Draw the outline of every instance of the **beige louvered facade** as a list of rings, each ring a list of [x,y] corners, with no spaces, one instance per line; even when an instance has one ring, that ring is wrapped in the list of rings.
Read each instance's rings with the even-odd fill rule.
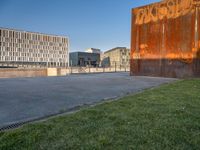
[[[121,66],[129,66],[130,64],[130,49],[129,49],[125,47],[118,47],[114,48],[105,52],[104,52],[103,56],[103,60],[102,60],[105,65],[106,63],[110,65],[111,66],[116,66],[114,65]]]
[[[30,67],[31,66],[55,67],[64,67],[68,66],[68,61],[69,55],[68,57],[69,51],[68,53],[69,42],[68,38],[64,36],[50,35],[39,33],[31,32],[16,30],[12,29],[0,28],[0,66],[9,65],[17,66],[25,64],[26,65]]]

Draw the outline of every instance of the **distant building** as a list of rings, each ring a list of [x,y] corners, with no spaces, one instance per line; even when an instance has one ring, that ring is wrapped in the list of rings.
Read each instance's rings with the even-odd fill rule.
[[[101,52],[101,50],[99,49],[94,48],[90,48],[88,49],[84,52],[91,53],[95,53],[100,54]]]
[[[39,33],[31,32],[16,30],[12,29],[0,28],[0,66],[11,65],[15,66],[22,65],[35,66],[56,67],[64,67],[68,66],[68,48],[69,42],[67,37],[54,35],[50,35]]]
[[[129,66],[130,62],[129,63],[130,59],[130,49],[128,49],[125,47],[118,47],[114,48],[105,52],[104,53],[103,57],[102,62],[101,61],[102,66],[116,66],[114,65],[121,66]]]
[[[95,67],[99,66],[100,60],[100,54],[96,53],[92,53],[80,52],[73,52],[71,53],[70,54],[70,65],[73,66],[80,66],[84,67],[87,66],[91,66]]]

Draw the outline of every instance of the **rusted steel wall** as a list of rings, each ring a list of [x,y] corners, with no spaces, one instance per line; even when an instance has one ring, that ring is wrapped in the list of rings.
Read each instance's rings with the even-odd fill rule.
[[[131,59],[131,75],[163,76],[164,77],[200,77],[200,0],[166,0],[159,3],[155,3],[147,6],[136,8],[132,10],[132,18]]]

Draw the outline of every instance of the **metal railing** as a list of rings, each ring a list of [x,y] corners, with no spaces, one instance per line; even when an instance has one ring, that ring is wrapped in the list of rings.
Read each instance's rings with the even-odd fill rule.
[[[110,65],[98,66],[97,65],[95,66],[87,65],[89,66],[78,66],[60,67],[53,66],[49,67],[45,65],[47,64],[43,63],[12,63],[8,62],[10,63],[0,63],[0,68],[7,68],[24,69],[40,69],[55,68],[59,68],[63,70],[67,73],[65,74],[76,74],[97,73],[115,72],[129,72],[130,70],[130,66],[129,64],[123,65],[118,62],[115,62]]]

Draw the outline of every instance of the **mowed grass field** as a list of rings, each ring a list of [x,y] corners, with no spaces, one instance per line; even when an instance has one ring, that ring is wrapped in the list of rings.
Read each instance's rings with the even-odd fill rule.
[[[191,79],[189,80],[183,80],[170,84],[163,85],[157,88],[147,90],[138,94],[125,97],[117,101],[108,102],[94,107],[83,109],[76,113],[49,119],[45,121],[26,125],[18,129],[13,130],[0,133],[0,150],[57,150],[70,149],[74,150],[81,149],[91,150],[98,149],[124,150],[131,149],[156,149],[160,150],[183,149],[187,150],[192,149],[200,149],[200,79]]]

